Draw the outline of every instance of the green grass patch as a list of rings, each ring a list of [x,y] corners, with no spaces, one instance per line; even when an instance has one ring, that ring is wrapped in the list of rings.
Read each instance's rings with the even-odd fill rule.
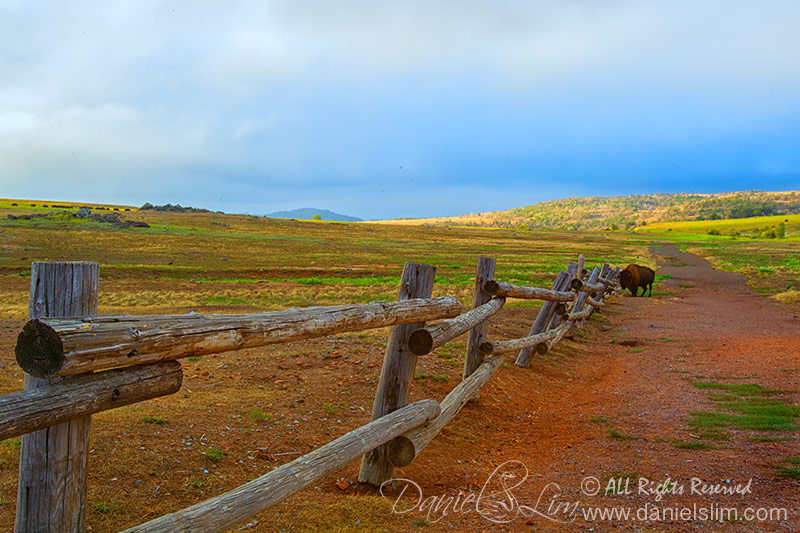
[[[722,401],[718,404],[727,410],[737,412],[742,414],[766,416],[783,417],[794,418],[800,416],[800,406],[792,405],[780,399],[752,397],[750,398]]]
[[[216,295],[214,296],[203,297],[200,301],[204,304],[215,305],[254,305],[253,303],[245,299],[222,295]]]
[[[209,278],[201,278],[194,281],[203,284],[213,283],[228,284],[248,284],[257,283],[262,280],[255,279],[239,278],[221,278],[217,279]]]
[[[400,276],[384,276],[362,277],[344,277],[322,276],[314,276],[312,277],[286,278],[285,281],[298,283],[304,285],[350,285],[361,286],[389,284],[394,285],[399,285],[400,280]]]
[[[589,421],[595,423],[607,423],[608,421],[608,419],[603,417],[593,417],[589,418]]]
[[[103,513],[107,513],[111,509],[106,503],[102,502],[96,502],[91,504],[93,509],[98,512]]]
[[[698,439],[713,440],[729,440],[732,438],[732,434],[727,431],[717,427],[710,427],[712,428],[707,428],[697,434]]]
[[[166,423],[166,419],[162,418],[146,416],[146,417],[142,418],[145,423],[158,424],[158,425]]]
[[[215,462],[221,461],[225,456],[225,452],[214,445],[212,445],[203,452],[203,455],[209,459]]]
[[[754,414],[737,414],[716,412],[696,411],[691,411],[692,418],[689,423],[692,427],[700,428],[711,427],[731,427],[743,430],[780,431],[791,431],[797,429],[797,425],[791,417],[770,415]]]
[[[0,441],[0,445],[8,446],[13,448],[15,449],[19,449],[21,445],[21,440],[19,439],[8,439]]]
[[[800,479],[800,466],[791,466],[789,467],[781,465],[776,465],[777,475],[783,477],[787,477],[795,479]],[[800,465],[800,457],[796,456],[786,457],[782,459],[782,462],[791,464],[792,465]]]
[[[753,288],[752,286],[753,290],[754,291],[758,293],[771,294],[776,294],[782,291],[781,290],[780,288],[772,287],[755,286]]]
[[[742,396],[763,395],[780,393],[781,391],[774,389],[770,389],[754,383],[732,384],[713,382],[696,382],[692,384],[697,388],[704,390],[723,390]]]
[[[441,374],[425,373],[415,373],[414,379],[422,381],[429,380],[437,382],[446,382],[450,379],[448,375]]]
[[[739,395],[728,393],[714,393],[709,396],[709,399],[716,402],[726,402],[735,401],[739,399]]]
[[[751,441],[758,442],[785,442],[795,440],[791,437],[787,437],[767,436],[757,436],[750,438]]]
[[[614,428],[608,428],[607,432],[608,432],[609,437],[619,440],[638,440],[639,437],[627,434],[624,433]]]
[[[700,450],[713,449],[719,448],[715,445],[707,442],[699,441],[690,441],[676,440],[672,442],[676,448]]]
[[[776,467],[777,475],[783,477],[787,477],[795,479],[800,479],[800,467],[785,467],[780,465]]]
[[[258,409],[252,409],[249,413],[249,417],[254,420],[259,421],[263,421],[268,419],[272,417],[272,415],[264,412]]]

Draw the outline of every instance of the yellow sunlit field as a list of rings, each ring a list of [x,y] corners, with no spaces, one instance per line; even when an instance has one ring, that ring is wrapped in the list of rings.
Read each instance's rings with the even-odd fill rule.
[[[649,224],[642,229],[648,232],[668,232],[672,231],[681,233],[706,234],[710,231],[717,230],[721,235],[736,236],[733,232],[755,234],[759,229],[771,227],[784,223],[787,238],[800,238],[800,215],[776,215],[738,219],[670,222],[662,222]]]

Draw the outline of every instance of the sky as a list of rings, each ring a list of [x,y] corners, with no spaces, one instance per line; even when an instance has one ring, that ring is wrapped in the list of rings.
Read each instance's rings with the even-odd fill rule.
[[[256,1],[74,1],[0,0],[0,197],[139,205],[177,203],[236,213],[262,214],[301,207],[323,208],[366,219],[442,216],[506,209],[564,197],[654,193],[800,189],[800,1],[699,0],[447,1],[426,0]]]

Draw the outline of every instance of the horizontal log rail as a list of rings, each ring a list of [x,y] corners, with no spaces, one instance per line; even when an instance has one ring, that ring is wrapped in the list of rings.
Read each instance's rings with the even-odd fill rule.
[[[159,363],[78,376],[36,388],[0,396],[0,440],[20,435],[95,413],[174,393],[180,389],[183,375],[180,362],[175,361]]]
[[[461,409],[470,399],[490,378],[503,361],[503,356],[496,356],[486,360],[468,377],[460,383],[443,399],[439,416],[422,425],[407,432],[389,442],[388,447],[388,456],[393,465],[397,467],[404,467],[411,463],[416,457],[441,430],[448,423],[456,416]]]
[[[580,292],[596,293],[606,289],[606,285],[599,283],[592,283],[575,278],[570,283],[570,287],[574,290]]]
[[[557,332],[555,337],[537,345],[537,353],[544,355],[548,353],[566,334],[573,326],[573,322],[566,321],[552,330]]]
[[[615,287],[617,283],[616,279],[612,279],[600,277],[599,279],[598,277],[598,282],[606,286],[606,288],[613,288]]]
[[[505,297],[494,298],[487,303],[454,318],[446,320],[441,323],[414,330],[409,337],[408,344],[410,350],[417,356],[425,355],[447,342],[470,330],[496,313],[502,308],[505,302]]]
[[[135,365],[307,339],[334,334],[458,316],[463,308],[454,296],[427,299],[412,299],[394,302],[376,302],[365,304],[316,307],[242,315],[206,315],[200,314],[178,315],[75,318],[30,320],[24,327],[18,338],[15,350],[17,361],[26,372],[37,377],[65,376],[117,367]]]
[[[489,341],[482,343],[480,347],[481,353],[485,356],[506,353],[519,350],[538,347],[538,345],[556,337],[557,333],[555,329],[551,329],[540,333],[516,339],[503,341]]]
[[[169,533],[181,531],[219,532],[235,526],[307,486],[320,477],[354,460],[374,448],[440,415],[440,405],[434,400],[422,400],[406,406],[354,430],[315,450],[230,491],[181,510],[128,529],[124,532],[160,532]]]
[[[566,315],[565,319],[572,322],[584,319],[589,318],[595,309],[591,306],[588,306],[580,311],[572,312]]]
[[[606,305],[606,302],[602,299],[606,296],[604,295],[600,300],[592,298],[587,298],[586,303],[590,304],[592,307],[597,308],[602,307]]]
[[[504,282],[499,282],[495,280],[489,280],[484,285],[484,290],[489,293],[498,296],[526,299],[535,299],[554,302],[570,302],[576,299],[576,294],[572,292],[560,291],[537,287],[519,286]]]

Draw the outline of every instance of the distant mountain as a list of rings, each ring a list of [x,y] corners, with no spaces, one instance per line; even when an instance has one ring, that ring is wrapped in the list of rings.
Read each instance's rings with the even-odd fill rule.
[[[333,212],[329,210],[313,208],[301,208],[293,210],[273,212],[264,216],[271,218],[294,219],[308,220],[313,219],[315,215],[319,215],[322,220],[329,221],[352,222],[359,222],[363,221],[362,219]]]
[[[759,191],[745,191],[713,194],[693,194],[687,193],[634,195],[610,197],[583,197],[554,200],[508,210],[464,215],[453,217],[397,221],[404,224],[452,224],[474,226],[529,228],[598,229],[626,229],[657,222],[734,219],[770,215],[800,214],[800,191],[771,192]]]

